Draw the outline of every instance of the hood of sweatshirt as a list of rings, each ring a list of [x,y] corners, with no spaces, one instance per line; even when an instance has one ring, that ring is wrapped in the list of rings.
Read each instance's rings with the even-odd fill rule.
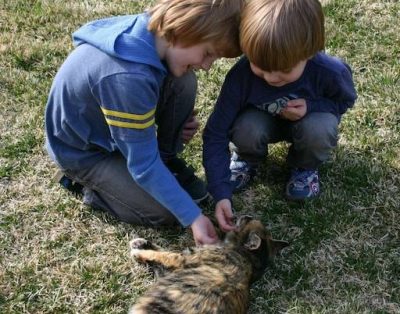
[[[143,12],[142,14],[112,17],[93,21],[86,24],[73,33],[73,42],[75,46],[83,44],[89,44],[114,57],[127,61],[136,62],[150,65],[160,70],[166,75],[167,71],[160,58],[157,52],[155,42],[155,36],[147,28],[150,16]]]

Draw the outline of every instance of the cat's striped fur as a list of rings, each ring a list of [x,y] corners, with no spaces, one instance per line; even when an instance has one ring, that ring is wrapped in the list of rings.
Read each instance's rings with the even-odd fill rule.
[[[131,254],[137,261],[154,265],[160,265],[167,269],[167,274],[158,280],[138,301],[129,313],[142,314],[146,313],[151,314],[179,314],[233,314],[246,313],[249,301],[249,292],[250,284],[261,277],[265,268],[269,265],[276,253],[289,244],[287,242],[273,240],[268,232],[261,222],[248,216],[243,216],[238,220],[237,231],[227,233],[224,242],[218,245],[212,245],[195,248],[189,253],[180,253],[163,251],[144,239],[134,239],[131,243]]]

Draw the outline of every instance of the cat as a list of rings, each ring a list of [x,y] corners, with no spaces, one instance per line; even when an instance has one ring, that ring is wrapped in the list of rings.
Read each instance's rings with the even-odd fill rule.
[[[288,242],[273,240],[269,233],[261,222],[248,216],[242,216],[237,220],[236,230],[227,233],[223,242],[217,245],[208,245],[191,249],[190,252],[182,253],[163,251],[157,246],[142,238],[133,239],[130,244],[131,248],[131,256],[139,262],[145,263],[155,266],[162,266],[168,273],[155,282],[152,286],[137,302],[130,310],[129,314],[239,314],[246,313],[248,306],[250,285],[261,277],[266,267],[272,262],[273,258],[281,249],[288,246]]]

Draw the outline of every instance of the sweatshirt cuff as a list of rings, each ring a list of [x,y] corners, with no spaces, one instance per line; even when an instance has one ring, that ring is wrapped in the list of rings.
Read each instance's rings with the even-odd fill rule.
[[[209,191],[211,195],[212,195],[215,202],[217,202],[223,199],[227,199],[231,200],[232,198],[232,188],[230,184],[225,183],[221,183],[215,188],[209,187]]]
[[[183,227],[187,227],[191,225],[201,214],[201,212],[200,208],[196,208],[198,209],[189,210],[187,214],[181,217],[176,217],[180,223]]]

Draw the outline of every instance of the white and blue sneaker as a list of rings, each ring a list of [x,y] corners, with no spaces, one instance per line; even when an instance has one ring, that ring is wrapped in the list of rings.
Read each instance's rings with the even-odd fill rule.
[[[245,187],[249,184],[256,173],[256,169],[252,166],[246,161],[240,158],[236,152],[233,152],[231,157],[230,166],[231,174],[230,181],[233,188],[234,193],[242,191]]]
[[[295,200],[300,201],[313,198],[317,196],[320,192],[320,186],[319,179],[318,170],[306,170],[297,168],[292,170],[291,176],[286,186],[286,197],[290,200]]]

